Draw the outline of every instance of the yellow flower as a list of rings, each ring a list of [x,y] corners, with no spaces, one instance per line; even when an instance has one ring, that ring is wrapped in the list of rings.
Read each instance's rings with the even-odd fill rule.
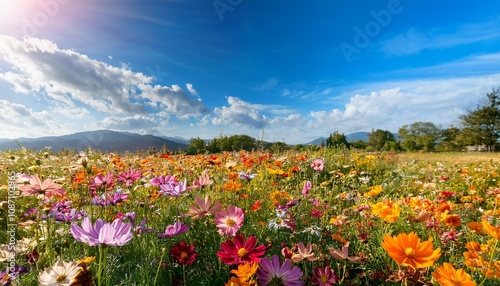
[[[396,221],[400,214],[401,210],[401,208],[398,203],[396,203],[391,201],[387,201],[385,202],[380,202],[371,206],[373,215],[377,215],[382,219],[387,222],[393,223]]]
[[[445,286],[474,286],[477,284],[472,279],[470,275],[466,273],[463,269],[456,270],[452,265],[448,263],[444,263],[444,264],[433,272],[432,275],[440,285]]]
[[[413,268],[425,268],[433,265],[434,263],[440,256],[441,249],[439,248],[433,251],[433,246],[431,240],[421,242],[418,236],[414,232],[408,233],[410,234],[403,233],[393,237],[389,235],[385,235],[381,246],[384,248],[391,258],[395,260],[400,266],[409,266]]]
[[[368,192],[363,195],[366,197],[370,197],[375,196],[379,194],[383,191],[383,188],[379,185],[374,186],[370,187]]]

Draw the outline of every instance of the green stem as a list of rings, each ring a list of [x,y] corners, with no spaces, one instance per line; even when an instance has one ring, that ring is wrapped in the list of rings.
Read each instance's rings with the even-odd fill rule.
[[[154,281],[154,285],[156,285],[158,276],[159,274],[160,268],[162,264],[163,259],[165,252],[165,248],[162,249],[162,254],[158,265]]]
[[[106,253],[105,249],[106,245],[99,245],[99,261],[97,277],[97,282],[98,280],[97,286],[99,286],[103,285],[102,282],[102,277],[103,277],[102,273],[103,273],[105,269]]]

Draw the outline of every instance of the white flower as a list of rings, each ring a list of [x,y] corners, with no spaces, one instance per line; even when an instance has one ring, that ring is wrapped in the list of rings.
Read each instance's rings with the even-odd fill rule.
[[[45,269],[38,277],[39,286],[68,286],[72,284],[77,276],[84,269],[79,266],[77,262],[65,262],[60,260],[55,264]]]

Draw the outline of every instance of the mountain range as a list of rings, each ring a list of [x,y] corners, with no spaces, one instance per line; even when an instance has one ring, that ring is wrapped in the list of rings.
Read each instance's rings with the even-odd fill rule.
[[[188,141],[184,139],[176,137],[161,137],[150,135],[141,135],[133,133],[112,131],[108,130],[101,130],[99,131],[91,131],[81,132],[73,134],[60,136],[54,136],[35,138],[0,139],[0,150],[11,149],[17,149],[21,147],[38,150],[48,147],[55,151],[64,149],[80,151],[88,148],[97,149],[103,152],[135,152],[139,150],[147,150],[154,147],[158,151],[165,147],[168,151],[183,151],[187,149],[188,145]]]
[[[103,152],[135,152],[139,150],[148,150],[154,147],[157,151],[164,148],[170,151],[186,151],[190,140],[179,137],[171,137],[148,135],[142,135],[134,133],[113,131],[109,130],[100,130],[98,131],[88,131],[76,133],[68,135],[33,138],[0,139],[0,150],[25,148],[29,149],[40,150],[49,147],[54,151],[58,151],[63,149],[81,151],[88,148],[97,149]],[[360,140],[367,141],[369,132],[357,132],[346,135],[348,141],[355,141]],[[326,137],[321,137],[302,145],[321,145],[321,143],[326,141]]]

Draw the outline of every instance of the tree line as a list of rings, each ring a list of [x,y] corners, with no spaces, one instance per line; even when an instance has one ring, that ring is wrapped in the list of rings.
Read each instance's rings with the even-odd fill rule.
[[[443,129],[431,122],[416,122],[400,127],[397,134],[384,130],[378,129],[370,131],[367,141],[360,140],[349,143],[345,135],[336,131],[330,135],[323,144],[326,148],[353,148],[374,151],[462,151],[466,146],[475,150],[498,151],[500,132],[500,87],[486,95],[486,99],[474,109],[469,109],[459,117],[457,125]],[[277,152],[293,148],[298,149],[312,147],[300,145],[291,146],[281,142],[272,143],[259,141],[247,135],[232,135],[213,139],[208,142],[200,138],[191,139],[187,151],[190,155],[208,152],[215,153],[223,151],[252,150],[263,149]]]

